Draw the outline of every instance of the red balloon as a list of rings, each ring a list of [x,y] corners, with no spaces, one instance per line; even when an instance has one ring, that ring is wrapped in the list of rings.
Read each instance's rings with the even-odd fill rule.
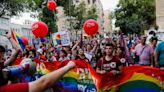
[[[48,26],[43,22],[35,22],[32,26],[32,33],[37,37],[45,37],[48,33]]]
[[[98,22],[92,19],[88,20],[84,23],[84,24],[83,28],[86,34],[91,35],[92,35],[98,32],[99,27]]]
[[[48,9],[51,10],[55,10],[57,5],[55,1],[53,0],[49,0],[47,4]]]
[[[28,45],[28,38],[27,38],[23,36],[19,37],[22,39],[25,45]]]

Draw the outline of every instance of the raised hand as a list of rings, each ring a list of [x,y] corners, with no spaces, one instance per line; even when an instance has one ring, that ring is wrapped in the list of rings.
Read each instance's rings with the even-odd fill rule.
[[[9,39],[11,38],[11,34],[10,36],[8,32],[7,31],[5,36]]]
[[[68,67],[70,68],[74,68],[76,66],[75,62],[71,61],[70,60],[67,64]]]

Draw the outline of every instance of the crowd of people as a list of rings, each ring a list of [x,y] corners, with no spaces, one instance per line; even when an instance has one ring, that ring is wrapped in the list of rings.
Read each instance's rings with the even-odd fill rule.
[[[139,36],[141,37],[133,36],[126,37],[121,34],[117,37],[102,39],[92,38],[87,42],[80,40],[75,41],[70,44],[69,46],[55,45],[50,41],[41,42],[37,45],[36,43],[27,45],[25,49],[21,50],[19,46],[12,37],[7,34],[6,33],[6,37],[11,41],[14,50],[16,51],[12,52],[12,50],[7,48],[7,46],[0,46],[0,92],[8,92],[14,89],[16,90],[14,91],[20,90],[23,92],[40,92],[52,86],[57,80],[57,79],[68,71],[75,66],[74,62],[70,61],[67,65],[60,69],[44,76],[43,76],[37,80],[29,83],[23,83],[7,85],[8,81],[6,77],[6,72],[4,68],[10,65],[14,62],[16,58],[24,58],[22,59],[30,58],[31,60],[35,59],[33,58],[38,59],[43,62],[53,62],[58,61],[62,62],[66,60],[82,60],[89,63],[95,70],[97,73],[101,74],[105,74],[106,72],[111,71],[113,75],[116,75],[121,73],[121,71],[122,67],[129,66],[136,64],[143,66],[148,66],[155,67],[163,69],[164,65],[164,48],[161,47],[164,45],[164,42],[162,42],[157,45],[158,39],[155,35],[151,37],[150,42],[146,44],[146,39],[148,38],[144,35]]]

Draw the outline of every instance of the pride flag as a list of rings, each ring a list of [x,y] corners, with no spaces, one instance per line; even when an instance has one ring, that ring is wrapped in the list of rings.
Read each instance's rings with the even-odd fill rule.
[[[102,75],[98,74],[91,68],[90,67],[90,71],[94,80],[96,86],[98,90],[98,92],[164,92],[164,83],[163,85],[164,79],[164,71],[161,70],[157,68],[153,68],[148,66],[144,66],[132,65],[134,66],[125,67],[122,69],[122,73],[121,74],[117,76],[113,76],[110,72],[107,73]]]
[[[106,74],[100,75],[102,74],[97,74],[95,70],[86,62],[81,60],[75,60],[74,62],[76,63],[76,67],[68,72],[54,85],[55,91],[56,92],[164,92],[164,71],[157,68],[155,68],[147,66],[140,66],[136,65],[125,67],[122,70],[120,75],[113,76],[111,72],[107,72]],[[38,60],[35,60],[35,61],[39,66],[37,70],[40,75],[44,75],[53,71],[65,65],[69,61],[61,62],[57,61],[53,62],[42,62]]]
[[[59,45],[61,45],[61,39],[60,34],[57,34],[55,38],[56,43]]]
[[[89,72],[88,67],[88,63],[85,61],[74,61],[77,62],[77,67],[73,69],[68,72],[56,83],[54,85],[55,92],[97,92],[97,90],[92,78],[92,77]],[[34,59],[34,60],[37,64],[37,71],[35,75],[33,76],[26,76],[20,75],[19,78],[23,80],[20,80],[24,82],[29,82],[31,78],[38,78],[55,70],[67,64],[68,61],[62,62],[58,61],[52,62],[44,62],[37,60],[39,59]],[[17,60],[17,65],[19,64]]]
[[[97,92],[96,86],[95,85],[92,79],[92,77],[89,72],[87,66],[88,68],[88,63],[84,61],[76,61],[78,65],[77,66],[77,67],[71,70],[64,75],[60,80],[60,81],[57,82],[54,87],[56,92],[57,89],[57,92]],[[59,68],[65,65],[68,61],[63,62],[57,61],[49,63],[51,62],[43,62],[45,63],[37,61],[38,65],[40,63],[38,70],[39,70],[39,73],[44,75],[45,74],[50,73],[50,72]],[[81,62],[83,63],[80,63]]]
[[[55,91],[56,89],[60,92],[97,92],[97,90],[92,78],[92,76],[91,76],[87,67],[88,67],[88,63],[85,62],[87,61],[76,61],[78,65],[77,66],[77,67],[71,70],[64,75],[59,82],[57,82],[55,86]],[[61,63],[63,64],[62,66],[66,64]],[[65,61],[64,63],[66,63]]]
[[[18,43],[19,43],[20,48],[23,50],[25,49],[25,45],[26,46],[24,42],[16,32],[12,31],[12,38]]]

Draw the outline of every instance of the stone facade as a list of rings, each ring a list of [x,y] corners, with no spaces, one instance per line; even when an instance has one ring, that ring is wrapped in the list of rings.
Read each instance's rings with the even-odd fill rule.
[[[159,27],[159,29],[160,29],[164,30],[164,0],[156,0],[156,22]]]
[[[8,45],[11,49],[11,45],[8,39],[4,36],[2,35],[5,35],[6,31],[7,32],[12,33],[10,32],[12,28],[13,29],[14,29],[15,32],[20,36],[24,36],[28,38],[29,39],[29,43],[32,43],[32,38],[34,38],[34,37],[31,30],[31,23],[33,23],[27,20],[25,21],[23,25],[11,23],[11,19],[8,17],[0,17],[0,39],[1,37],[0,44],[3,45]]]
[[[109,16],[113,13],[109,10],[105,10],[104,13],[104,26],[103,24],[104,28],[104,32],[107,33],[108,33],[112,32],[112,22],[109,18]]]

